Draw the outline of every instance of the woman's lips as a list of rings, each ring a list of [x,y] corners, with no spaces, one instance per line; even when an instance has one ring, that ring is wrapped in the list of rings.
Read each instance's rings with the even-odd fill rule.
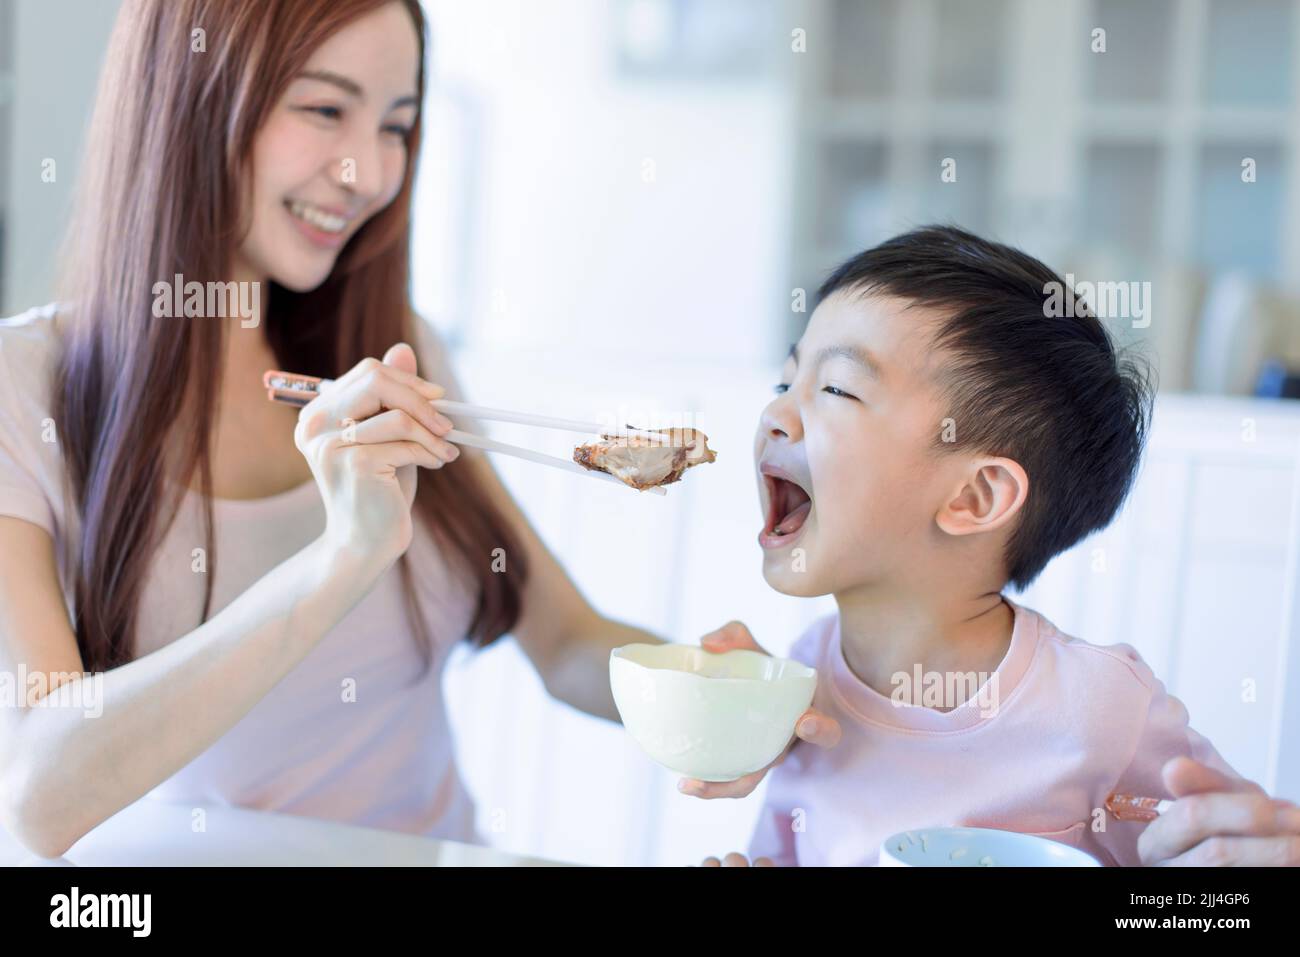
[[[330,232],[317,228],[292,212],[286,204],[284,207],[286,214],[304,237],[315,246],[326,249],[336,250],[342,246],[346,240],[348,234],[346,229],[339,232]]]

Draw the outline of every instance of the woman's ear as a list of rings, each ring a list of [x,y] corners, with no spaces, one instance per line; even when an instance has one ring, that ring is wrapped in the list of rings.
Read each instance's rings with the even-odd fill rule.
[[[1027,496],[1029,484],[1027,473],[1018,463],[1011,459],[990,457],[976,460],[956,495],[942,506],[936,516],[936,522],[942,531],[951,535],[965,535],[997,530],[1007,525],[1020,510]]]

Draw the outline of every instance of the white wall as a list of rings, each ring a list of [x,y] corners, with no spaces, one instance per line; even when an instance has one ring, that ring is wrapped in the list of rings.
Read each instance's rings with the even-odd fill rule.
[[[3,265],[5,300],[0,306],[0,314],[9,315],[51,300],[56,272],[55,253],[66,224],[101,65],[121,0],[4,0],[12,5],[14,81],[8,181],[4,185],[8,238]],[[54,183],[42,180],[42,164],[47,158],[56,161]]]
[[[751,368],[781,350],[780,312],[788,309],[783,229],[788,189],[787,92],[775,79],[750,83],[621,81],[614,70],[610,4],[593,0],[499,0],[470,4],[436,0],[426,4],[432,22],[436,122],[428,139],[415,254],[417,303],[479,347],[544,352],[555,379],[577,374],[595,357],[624,363],[629,373],[651,382],[658,358],[702,358]],[[468,202],[471,229],[430,226]],[[465,285],[464,298],[448,300],[447,283]],[[462,275],[441,266],[449,255],[464,270]]]

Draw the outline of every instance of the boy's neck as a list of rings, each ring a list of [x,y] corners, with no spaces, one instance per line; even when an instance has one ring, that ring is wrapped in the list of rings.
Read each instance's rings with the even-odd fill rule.
[[[923,672],[994,672],[1004,659],[1009,647],[1015,613],[997,591],[937,597],[932,585],[921,592],[914,595],[898,589],[862,589],[835,595],[839,608],[842,648],[846,663],[857,678],[882,695],[890,697],[897,687],[892,678],[898,673],[912,675],[918,664]]]

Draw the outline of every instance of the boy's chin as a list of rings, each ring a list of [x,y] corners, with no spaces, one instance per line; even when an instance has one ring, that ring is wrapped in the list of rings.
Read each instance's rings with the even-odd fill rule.
[[[828,593],[826,588],[821,585],[819,578],[812,569],[797,569],[795,561],[788,550],[783,552],[765,554],[763,561],[763,577],[770,587],[783,594],[793,597],[818,597]]]

